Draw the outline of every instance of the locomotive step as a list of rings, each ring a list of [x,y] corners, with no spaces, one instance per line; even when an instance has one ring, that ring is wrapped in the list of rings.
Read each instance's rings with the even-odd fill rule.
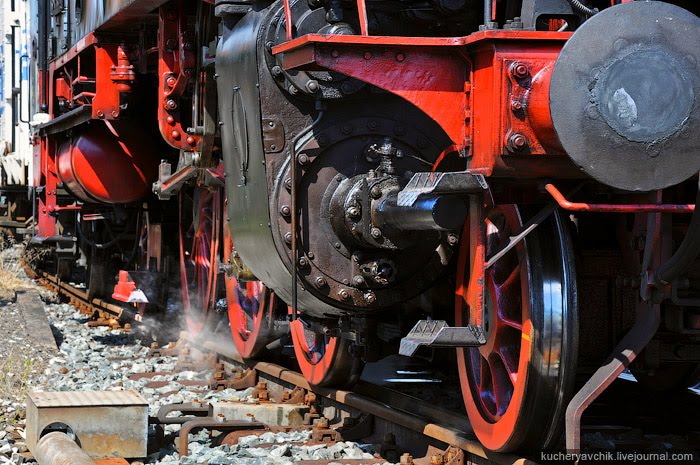
[[[475,326],[457,327],[450,327],[445,320],[419,320],[406,337],[402,338],[400,345],[399,354],[406,356],[413,356],[420,346],[435,348],[476,347],[486,344],[486,340],[481,329]]]

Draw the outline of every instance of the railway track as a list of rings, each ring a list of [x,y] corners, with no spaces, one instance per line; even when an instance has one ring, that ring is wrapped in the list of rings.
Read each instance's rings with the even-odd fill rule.
[[[189,370],[208,366],[213,372],[211,382],[195,384],[205,396],[206,392],[228,386],[242,388],[258,386],[270,393],[264,396],[268,400],[283,402],[296,394],[297,399],[308,399],[306,394],[311,393],[315,409],[321,414],[330,409],[332,421],[322,424],[323,428],[345,432],[352,438],[394,450],[406,451],[414,455],[401,458],[403,463],[417,462],[434,465],[477,464],[534,464],[540,462],[539,458],[496,453],[483,448],[471,432],[466,415],[418,398],[387,386],[361,381],[351,390],[311,387],[301,373],[285,365],[285,360],[275,363],[259,361],[245,361],[237,353],[232,342],[218,335],[196,338],[183,333],[178,342],[164,349],[155,344],[151,351],[155,357],[166,353],[179,356],[178,370]],[[63,296],[82,313],[89,317],[91,326],[105,325],[127,329],[135,322],[144,323],[137,311],[120,307],[100,299],[89,299],[84,291],[45,273],[35,276],[39,283]],[[639,436],[630,441],[629,428],[623,426],[606,424],[599,408],[590,424],[584,425],[584,434],[610,433],[622,435],[621,447],[640,447],[644,441]],[[203,428],[218,421],[212,414],[211,408],[204,408],[208,416],[186,417],[176,421],[183,423],[188,420],[199,422],[187,427]],[[174,411],[193,409],[197,415],[201,415],[201,406],[171,406]],[[615,393],[618,399],[625,396],[623,386]],[[696,398],[691,410],[700,412],[700,408]],[[308,421],[299,428],[313,428],[313,421]],[[413,459],[426,450],[430,453],[422,459]],[[386,446],[387,438],[393,438],[394,444]],[[187,439],[180,439],[181,447],[186,447]],[[154,373],[142,373],[142,377],[153,377]],[[461,451],[457,457],[454,451]]]

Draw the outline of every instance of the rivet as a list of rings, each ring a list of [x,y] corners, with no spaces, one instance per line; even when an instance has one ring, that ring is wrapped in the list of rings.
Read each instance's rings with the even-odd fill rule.
[[[369,52],[365,52],[364,55],[364,59],[366,60],[370,60],[372,58],[372,54]]]
[[[334,49],[334,50],[331,51],[331,55],[333,58],[337,58],[339,55],[339,51]]]
[[[397,53],[396,56],[396,60],[399,62],[403,62],[405,58],[405,55],[402,53]]]
[[[171,137],[176,140],[179,140],[181,136],[181,134],[179,131],[175,130],[174,129],[171,133]]]

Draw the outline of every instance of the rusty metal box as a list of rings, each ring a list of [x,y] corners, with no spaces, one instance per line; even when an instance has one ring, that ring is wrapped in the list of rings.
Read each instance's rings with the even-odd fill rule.
[[[78,444],[89,455],[96,458],[112,457],[139,458],[147,456],[148,423],[148,402],[135,391],[76,391],[74,392],[34,392],[29,394],[27,402],[26,438],[28,448],[33,451],[42,435],[55,430],[63,431],[74,435]]]

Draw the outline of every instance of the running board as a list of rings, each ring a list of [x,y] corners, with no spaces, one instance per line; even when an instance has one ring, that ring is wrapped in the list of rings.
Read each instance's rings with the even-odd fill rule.
[[[399,354],[406,356],[413,356],[421,346],[437,348],[478,347],[486,343],[485,338],[480,328],[475,326],[457,327],[451,327],[443,320],[419,320],[406,337],[402,338],[400,345]]]

